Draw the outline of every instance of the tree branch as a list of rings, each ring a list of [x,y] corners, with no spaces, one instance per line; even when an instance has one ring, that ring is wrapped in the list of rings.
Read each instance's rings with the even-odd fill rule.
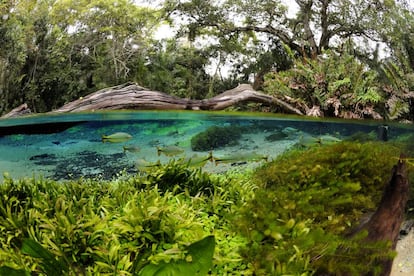
[[[128,109],[143,109],[174,110],[221,110],[239,103],[252,102],[256,102],[279,106],[288,112],[299,115],[304,115],[300,110],[281,100],[254,90],[249,84],[242,84],[233,89],[224,92],[210,99],[200,100],[183,99],[164,93],[156,91],[152,91],[132,83],[128,83],[122,85],[103,89],[84,97],[69,103],[56,110],[52,111],[53,113],[72,112],[103,110]]]

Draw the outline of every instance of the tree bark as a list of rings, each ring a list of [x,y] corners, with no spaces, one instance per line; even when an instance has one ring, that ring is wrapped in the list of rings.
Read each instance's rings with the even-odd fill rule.
[[[7,113],[0,117],[4,117],[3,118],[17,117],[29,114],[31,113],[31,111],[26,103],[25,103],[13,109],[9,112]]]
[[[391,180],[385,189],[379,206],[377,210],[373,215],[364,228],[368,230],[367,241],[391,241],[391,249],[395,250],[398,239],[401,226],[404,220],[405,211],[409,193],[409,186],[406,163],[403,156],[402,156],[398,162],[393,168]],[[390,275],[393,260],[384,260],[381,264],[383,268],[381,275]]]
[[[381,201],[376,211],[366,223],[362,225],[353,233],[350,235],[352,236],[362,231],[368,231],[368,236],[364,239],[368,242],[391,241],[391,250],[395,250],[396,248],[401,226],[404,221],[404,217],[409,195],[409,184],[407,170],[407,166],[405,161],[405,157],[402,154],[397,164],[393,167],[391,179],[385,188]],[[392,259],[387,259],[379,261],[378,265],[382,266],[381,276],[388,276],[391,272],[393,261]],[[366,275],[370,275],[375,273],[372,273]]]
[[[288,112],[299,115],[304,115],[300,110],[281,100],[254,90],[249,84],[242,84],[233,89],[224,92],[210,99],[196,100],[179,98],[162,92],[149,90],[133,83],[127,83],[125,84],[109,88],[103,89],[67,104],[53,111],[53,113],[72,112],[103,110],[126,109],[181,110],[221,110],[239,103],[252,102],[262,103],[279,106]]]

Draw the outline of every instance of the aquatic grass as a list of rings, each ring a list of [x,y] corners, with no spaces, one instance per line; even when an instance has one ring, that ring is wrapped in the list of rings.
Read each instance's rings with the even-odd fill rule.
[[[243,189],[237,190],[240,183],[236,179],[210,175],[198,170],[193,170],[174,161],[153,170],[147,175],[128,176],[121,173],[117,178],[110,181],[99,179],[83,179],[61,182],[38,178],[15,180],[7,177],[0,187],[0,195],[4,200],[0,204],[1,219],[0,252],[1,272],[10,270],[40,274],[47,274],[47,266],[52,263],[39,257],[39,253],[25,250],[25,243],[32,244],[38,250],[48,252],[41,256],[52,256],[60,266],[65,268],[64,274],[73,275],[117,274],[134,275],[150,264],[181,262],[189,245],[209,235],[213,235],[217,245],[214,252],[213,264],[210,268],[213,275],[221,275],[236,270],[247,276],[250,269],[238,253],[239,247],[246,239],[231,230],[228,213],[236,210],[236,205],[241,203]],[[214,207],[209,206],[214,201]]]

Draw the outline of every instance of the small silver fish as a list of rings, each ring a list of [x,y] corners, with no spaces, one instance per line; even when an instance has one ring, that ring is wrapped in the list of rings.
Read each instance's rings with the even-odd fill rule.
[[[131,145],[124,145],[123,147],[123,151],[125,152],[129,151],[127,152],[135,153],[140,152],[141,148],[137,146]]]
[[[317,145],[321,145],[321,139],[317,137],[314,137],[308,134],[304,134],[299,137],[298,145],[305,148],[310,147]]]
[[[138,159],[135,163],[136,168],[140,171],[147,171],[155,167],[159,167],[161,164],[159,160],[156,162],[155,163],[147,161],[148,160],[142,159]]]
[[[133,137],[129,134],[124,132],[117,132],[110,135],[103,135],[102,138],[102,142],[105,143],[105,142],[116,143],[124,142],[129,140]]]
[[[210,153],[206,156],[201,156],[193,155],[192,157],[184,159],[184,162],[190,167],[195,167],[199,166],[200,167],[204,166],[207,162],[208,161],[212,162],[214,160],[213,157],[212,152],[208,152]]]
[[[217,165],[220,163],[228,163],[249,162],[253,162],[268,161],[268,156],[260,154],[253,152],[249,152],[251,153],[242,153],[219,157],[214,157],[215,164]]]
[[[342,141],[342,140],[334,136],[328,135],[323,135],[319,137],[321,144],[326,145],[337,143]]]
[[[162,153],[167,156],[173,156],[181,154],[184,152],[184,149],[180,147],[171,145],[172,146],[161,147],[157,147],[157,153],[159,157],[161,154]]]

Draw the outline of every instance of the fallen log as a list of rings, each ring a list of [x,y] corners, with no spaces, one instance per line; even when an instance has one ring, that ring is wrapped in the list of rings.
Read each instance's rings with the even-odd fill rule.
[[[281,100],[254,90],[249,84],[242,84],[233,89],[224,92],[210,99],[196,100],[179,98],[159,91],[152,91],[133,83],[127,83],[117,86],[103,89],[71,102],[53,111],[54,113],[87,111],[104,110],[125,109],[182,110],[222,110],[233,105],[240,103],[252,102],[265,103],[271,105],[276,105],[291,113],[299,115],[304,115],[301,111]]]
[[[1,117],[6,118],[17,117],[29,114],[31,113],[31,111],[26,103],[24,103],[17,107],[11,110],[11,111]]]

